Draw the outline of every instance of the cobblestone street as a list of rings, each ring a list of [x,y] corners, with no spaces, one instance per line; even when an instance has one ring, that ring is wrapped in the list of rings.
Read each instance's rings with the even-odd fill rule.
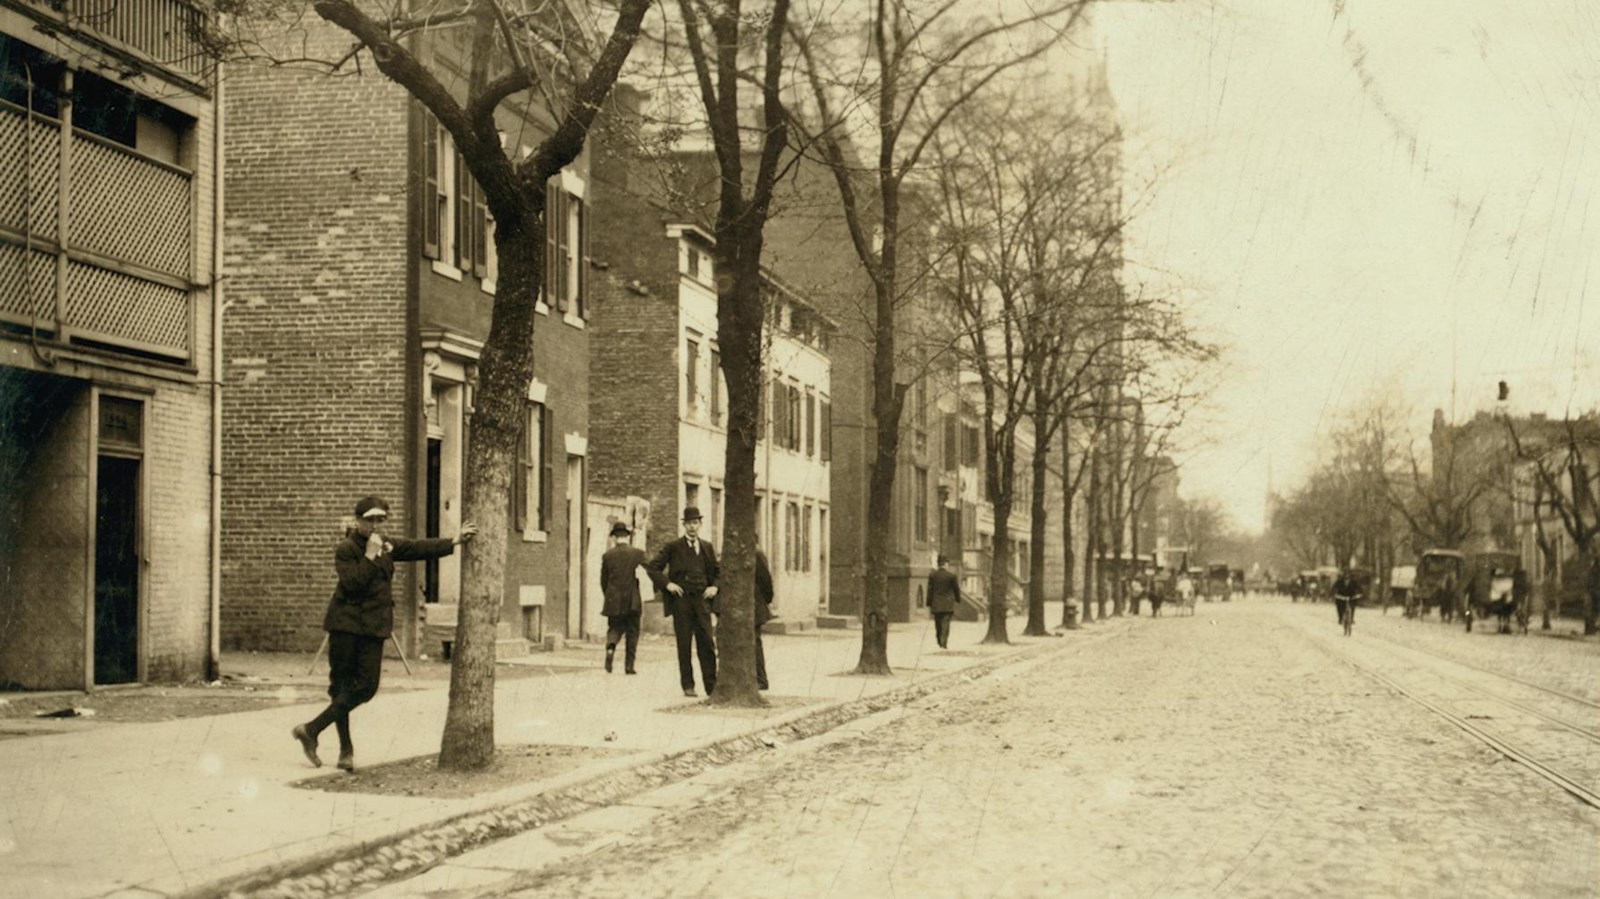
[[[1019,674],[991,677],[925,698],[897,720],[862,736],[824,739],[815,751],[773,754],[707,775],[708,789],[693,804],[634,800],[635,816],[616,809],[614,834],[560,863],[520,874],[514,891],[521,896],[1289,896],[1593,896],[1600,879],[1600,814],[1341,660],[1331,607],[1252,597],[1242,602],[1201,606],[1196,617],[1136,621],[1102,639],[1084,639]],[[1352,641],[1417,638],[1519,667],[1594,665],[1594,646],[1536,637],[1488,639],[1371,613],[1362,618]]]

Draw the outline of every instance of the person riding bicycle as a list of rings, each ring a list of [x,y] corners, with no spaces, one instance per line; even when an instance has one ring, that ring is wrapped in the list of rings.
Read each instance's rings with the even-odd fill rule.
[[[1332,593],[1335,601],[1339,622],[1346,625],[1346,632],[1349,632],[1349,623],[1353,621],[1353,615],[1356,604],[1362,593],[1361,585],[1351,569],[1346,568],[1341,570],[1332,587]]]

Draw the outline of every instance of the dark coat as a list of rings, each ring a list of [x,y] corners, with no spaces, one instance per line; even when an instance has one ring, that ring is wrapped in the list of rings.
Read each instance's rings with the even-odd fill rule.
[[[927,603],[930,610],[935,613],[953,613],[960,601],[960,589],[956,574],[937,567],[929,574],[927,592]]]
[[[772,619],[771,604],[775,596],[773,579],[764,553],[758,549],[755,555],[755,599],[754,610],[755,626],[759,628]]]
[[[642,607],[642,599],[636,573],[637,568],[647,563],[645,553],[639,548],[627,544],[611,547],[603,554],[601,562],[600,583],[604,599],[602,613],[607,616],[623,615],[640,611]]]
[[[692,550],[687,537],[680,537],[664,545],[655,557],[645,567],[657,589],[663,591],[665,615],[675,614],[678,598],[664,588],[670,583],[676,584],[683,590],[683,599],[692,601],[701,599],[706,588],[717,585],[720,569],[714,549],[707,540],[699,540],[700,551],[698,555]]]
[[[385,639],[391,635],[393,628],[392,578],[395,562],[429,559],[453,554],[454,542],[448,538],[410,540],[399,538],[387,538],[390,550],[375,560],[365,558],[366,540],[358,533],[353,533],[336,547],[335,560],[338,582],[327,608],[323,624],[324,630]]]

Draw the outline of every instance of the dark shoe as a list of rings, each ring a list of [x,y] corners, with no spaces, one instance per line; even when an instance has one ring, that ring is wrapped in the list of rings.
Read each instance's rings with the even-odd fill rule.
[[[336,767],[347,772],[354,773],[353,751],[342,751],[336,764]]]
[[[683,696],[691,698],[697,698],[697,694],[694,689],[691,688],[683,690]]]
[[[769,685],[766,683],[758,683],[758,690],[763,691],[769,690]]]
[[[634,668],[630,667],[625,670],[625,675],[635,675],[638,673]]]
[[[604,666],[606,672],[609,673],[613,672],[613,662],[615,649],[614,645],[607,647],[605,655]]]
[[[297,725],[292,729],[291,734],[300,744],[307,760],[315,767],[321,767],[322,763],[317,752],[317,740],[309,732],[304,725]]]

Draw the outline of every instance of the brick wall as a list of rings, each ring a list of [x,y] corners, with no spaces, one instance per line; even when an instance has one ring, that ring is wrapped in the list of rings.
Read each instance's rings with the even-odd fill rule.
[[[360,496],[374,493],[391,500],[395,532],[410,533],[418,528],[406,519],[408,365],[405,201],[407,99],[403,91],[375,73],[368,60],[368,76],[329,78],[285,70],[230,67],[227,73],[226,222],[229,308],[225,316],[222,640],[227,647],[313,650],[320,640],[322,612],[333,586],[332,549],[341,536],[339,523]],[[396,595],[410,595],[412,572],[397,577]],[[315,39],[326,45],[341,40],[321,29]]]
[[[595,495],[620,498],[639,495],[652,503],[651,540],[653,544],[676,533],[679,433],[678,410],[678,242],[665,234],[668,215],[628,191],[617,169],[627,162],[596,151],[593,173],[596,229],[591,236],[591,257],[606,269],[591,280],[597,291],[591,315],[592,337],[589,369],[591,490]]]

